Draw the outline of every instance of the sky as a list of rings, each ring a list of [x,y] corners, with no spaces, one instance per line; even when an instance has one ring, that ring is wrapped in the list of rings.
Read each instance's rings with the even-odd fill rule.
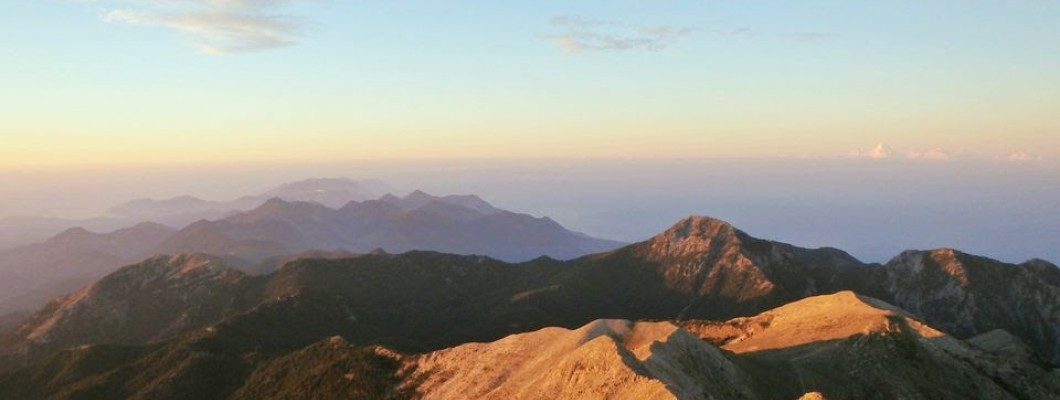
[[[188,0],[8,0],[0,17],[0,89],[0,172],[54,168],[76,169],[105,165],[346,162],[370,160],[503,159],[859,157],[970,158],[1036,161],[1060,159],[1060,1],[496,1]]]
[[[403,190],[424,189],[436,194],[475,193],[505,209],[553,218],[572,229],[607,238],[636,242],[692,213],[719,217],[755,235],[805,246],[837,246],[870,261],[883,261],[906,248],[955,247],[1013,262],[1037,256],[1060,261],[1060,57],[1060,1],[669,1],[665,0],[557,1],[150,0],[7,0],[0,23],[0,218],[25,215],[89,219],[126,200],[192,195],[217,201],[257,193],[277,184],[314,177],[379,178]]]

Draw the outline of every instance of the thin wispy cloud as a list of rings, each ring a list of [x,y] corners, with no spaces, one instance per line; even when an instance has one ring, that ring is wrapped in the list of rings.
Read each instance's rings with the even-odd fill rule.
[[[166,27],[183,33],[200,52],[211,54],[227,54],[281,48],[295,44],[298,34],[305,24],[305,20],[299,17],[283,14],[282,10],[291,0],[135,0],[131,1],[105,1],[118,7],[105,13],[104,21]]]
[[[561,16],[550,19],[550,25],[562,32],[542,35],[545,39],[551,40],[564,53],[575,53],[595,51],[611,51],[644,50],[652,51],[661,50],[671,45],[683,37],[691,34],[695,31],[690,28],[665,25],[644,25],[632,24],[614,21],[565,16]]]
[[[796,40],[803,41],[815,41],[831,39],[837,36],[833,33],[825,32],[798,32],[790,35],[790,37]]]
[[[556,32],[540,36],[551,41],[563,52],[571,53],[640,50],[655,51],[664,49],[675,44],[684,38],[693,35],[717,37],[746,37],[769,38],[803,41],[820,41],[834,38],[837,34],[826,32],[808,31],[802,32],[765,34],[742,27],[729,28],[709,27],[684,27],[669,25],[643,25],[610,20],[586,18],[571,16],[558,16],[550,19],[549,23]]]

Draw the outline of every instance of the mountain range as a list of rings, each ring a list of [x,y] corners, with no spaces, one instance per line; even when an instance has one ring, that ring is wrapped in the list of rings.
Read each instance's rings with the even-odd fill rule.
[[[317,256],[381,250],[395,252],[424,249],[463,254],[482,254],[511,261],[521,261],[544,255],[564,259],[618,247],[623,243],[592,238],[566,229],[553,220],[501,210],[474,195],[433,196],[417,190],[403,197],[387,194],[375,200],[347,200],[368,195],[366,187],[377,187],[360,181],[323,179],[303,181],[281,186],[265,194],[307,200],[291,201],[276,196],[263,201],[260,196],[249,196],[233,202],[204,202],[200,200],[136,201],[123,206],[128,218],[168,217],[222,213],[226,216],[213,220],[200,220],[178,229],[153,222],[143,222],[107,233],[95,233],[79,227],[69,229],[43,242],[0,251],[0,317],[8,313],[36,309],[57,295],[71,291],[126,265],[155,255],[185,253],[210,253],[224,258],[228,264],[255,273],[266,273],[277,267],[276,261],[311,252]],[[256,208],[236,212],[232,207],[257,203]],[[327,206],[346,200],[338,209]]]
[[[753,237],[720,220],[690,216],[653,238],[614,250],[565,261],[544,257],[513,264],[486,257],[419,251],[295,259],[265,275],[250,275],[228,266],[225,258],[199,254],[156,257],[125,268],[49,304],[0,338],[0,398],[179,398],[224,399],[259,398],[529,398],[716,398],[1060,398],[1060,269],[1040,259],[1013,265],[948,249],[904,252],[885,264],[865,264],[835,248],[807,249]]]
[[[78,227],[92,231],[111,231],[131,226],[143,222],[152,222],[176,228],[180,228],[202,219],[220,219],[232,214],[253,209],[274,197],[290,201],[310,201],[333,207],[340,207],[350,201],[360,201],[378,198],[384,194],[394,192],[393,188],[383,182],[371,179],[317,178],[286,183],[260,193],[226,201],[205,200],[192,196],[184,195],[162,200],[148,199],[138,199],[119,204],[109,208],[101,215],[85,219],[72,219],[32,216],[19,216],[0,218],[0,250],[37,243],[66,230]]]
[[[214,221],[200,221],[187,226],[160,245],[154,253],[205,252],[235,259],[239,262],[258,262],[269,257],[317,249],[341,249],[357,252],[367,252],[378,249],[390,252],[403,252],[413,250],[432,250],[463,254],[480,254],[510,261],[521,261],[544,255],[561,259],[566,259],[621,246],[620,242],[596,239],[566,229],[548,217],[537,218],[498,209],[476,196],[452,196],[436,197],[420,191],[415,191],[404,197],[388,196],[363,202],[352,201],[337,209],[310,202],[290,202],[275,198],[253,210]]]

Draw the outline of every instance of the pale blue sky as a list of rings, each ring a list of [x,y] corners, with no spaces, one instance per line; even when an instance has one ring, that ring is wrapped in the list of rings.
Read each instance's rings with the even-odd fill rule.
[[[6,52],[0,67],[1,166],[68,165],[111,163],[332,160],[449,157],[697,157],[840,156],[885,142],[903,151],[940,148],[949,153],[1001,158],[1019,150],[1050,159],[1060,155],[1060,1],[584,1],[482,2],[460,1],[219,0],[148,0],[10,0],[0,15],[0,45]]]

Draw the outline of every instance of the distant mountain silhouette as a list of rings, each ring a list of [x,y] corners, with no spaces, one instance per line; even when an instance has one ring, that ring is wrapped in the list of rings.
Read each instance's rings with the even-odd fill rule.
[[[419,190],[404,197],[385,196],[378,200],[348,203],[337,209],[310,202],[291,202],[276,198],[268,200],[258,208],[215,221],[199,221],[182,230],[157,248],[154,253],[204,252],[248,263],[256,263],[266,258],[316,249],[343,249],[355,252],[367,252],[377,249],[398,253],[413,250],[430,250],[461,254],[480,254],[511,261],[527,260],[544,255],[564,259],[618,247],[622,243],[597,239],[567,230],[553,220],[499,210],[476,196],[432,196]]]
[[[210,220],[223,218],[229,215],[258,207],[270,199],[277,198],[289,201],[298,201],[313,202],[331,207],[339,207],[351,201],[361,201],[377,198],[393,189],[378,180],[357,180],[342,178],[322,178],[305,180],[284,184],[257,195],[243,197],[229,201],[209,201],[190,196],[180,196],[165,200],[139,199],[118,205],[107,210],[108,215],[134,220],[153,221],[173,226],[181,227],[198,220],[206,219]]]
[[[33,216],[12,216],[0,218],[0,252],[23,246],[39,243],[68,229],[78,227],[97,232],[111,231],[136,224],[123,219],[112,217],[98,217],[87,219],[75,219]]]
[[[185,195],[162,200],[140,199],[129,201],[109,208],[103,215],[86,219],[71,219],[31,216],[21,216],[0,218],[0,251],[40,242],[67,229],[79,227],[98,232],[112,231],[144,222],[153,222],[177,228],[181,228],[193,222],[204,219],[211,220],[219,219],[235,213],[256,208],[272,197],[293,201],[311,201],[338,208],[350,201],[374,199],[394,190],[381,181],[371,179],[319,178],[286,183],[261,193],[227,201],[211,201]]]
[[[509,260],[523,260],[545,255],[561,258],[569,258],[617,247],[622,243],[596,239],[567,230],[552,220],[500,210],[475,195],[453,195],[436,197],[417,190],[404,197],[387,195],[378,200],[348,201],[386,186],[375,181],[358,181],[343,179],[315,179],[283,185],[265,194],[313,201],[290,201],[275,197],[249,196],[234,202],[208,202],[186,196],[158,202],[145,200],[127,204],[123,212],[130,218],[184,218],[194,215],[224,214],[228,217],[212,221],[199,220],[178,231],[156,223],[141,223],[133,227],[98,234],[79,227],[70,229],[41,243],[0,251],[0,314],[36,309],[55,297],[89,283],[125,265],[159,254],[196,253],[213,254],[252,273],[267,273],[280,266],[279,262],[296,254],[348,254],[381,250],[396,252],[421,249],[467,254],[482,254]],[[239,205],[256,204],[245,212],[232,211]],[[332,204],[345,200],[342,207],[335,209],[314,201]]]

